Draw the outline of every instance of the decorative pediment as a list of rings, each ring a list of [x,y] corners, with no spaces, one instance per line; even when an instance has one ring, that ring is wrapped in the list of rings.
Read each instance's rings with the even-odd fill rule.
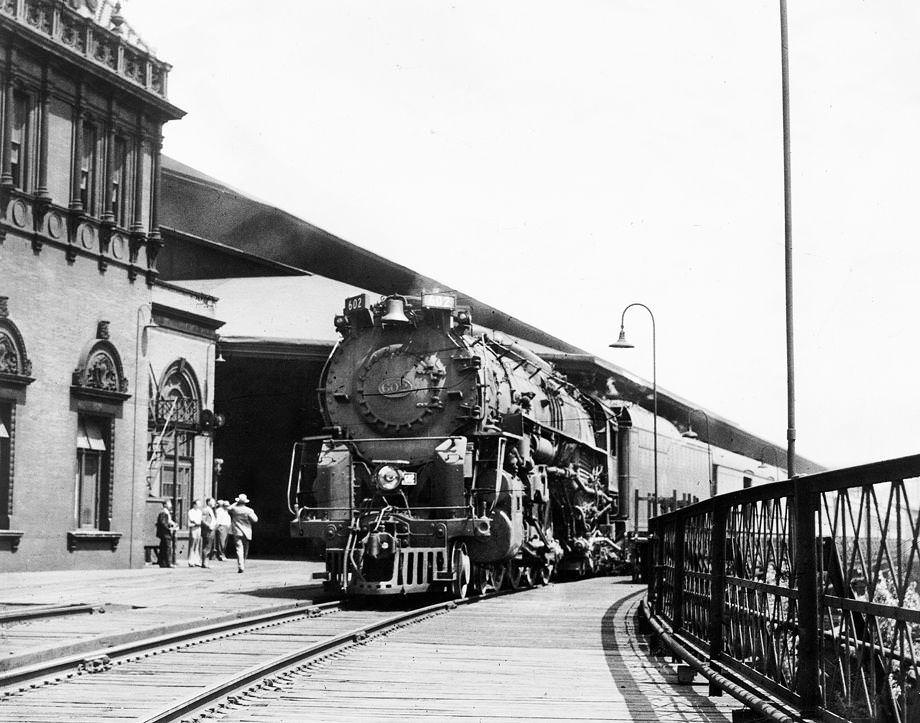
[[[106,400],[120,402],[130,397],[128,390],[128,379],[124,374],[121,358],[116,348],[109,340],[108,321],[100,321],[97,330],[97,339],[89,344],[81,355],[80,362],[73,374],[71,392],[77,395],[95,397]]]
[[[32,377],[32,364],[27,355],[23,338],[17,327],[8,317],[8,297],[0,296],[0,385],[19,387],[23,387],[34,381]]]

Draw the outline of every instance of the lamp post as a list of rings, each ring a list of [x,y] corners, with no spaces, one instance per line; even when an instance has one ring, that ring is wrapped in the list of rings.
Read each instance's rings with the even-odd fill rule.
[[[787,375],[787,477],[792,478],[795,474],[795,457],[796,451],[794,355],[792,222],[791,175],[790,108],[787,15],[786,0],[780,0],[781,70],[782,93],[783,149],[784,173],[784,234],[786,334]]]
[[[771,445],[765,445],[761,447],[759,454],[760,456],[760,462],[759,469],[766,469],[767,466],[764,460],[764,452],[768,450],[773,452],[773,456],[776,479],[777,481],[779,478],[778,455],[776,448]]]
[[[682,434],[683,437],[693,439],[698,438],[698,435],[692,430],[691,419],[694,412],[702,414],[706,423],[706,439],[708,458],[708,469],[709,491],[710,496],[715,496],[715,491],[713,487],[712,470],[712,456],[711,445],[710,420],[707,413],[701,409],[690,409],[688,412],[688,430]]]
[[[626,306],[621,315],[621,326],[618,341],[608,346],[612,348],[634,348],[633,344],[627,341],[624,328],[625,314],[630,308],[638,306],[645,309],[651,318],[652,330],[653,404],[653,472],[654,486],[653,517],[658,515],[659,490],[658,483],[658,443],[657,424],[658,414],[656,368],[656,337],[655,318],[650,308],[644,304],[635,302]]]

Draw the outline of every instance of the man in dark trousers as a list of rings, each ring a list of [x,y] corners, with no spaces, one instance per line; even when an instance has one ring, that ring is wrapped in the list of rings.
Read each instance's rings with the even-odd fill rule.
[[[157,517],[156,524],[156,534],[159,539],[158,560],[159,566],[165,568],[175,566],[172,564],[173,548],[173,534],[176,527],[171,514],[172,508],[171,500],[165,499],[162,504],[163,505]]]
[[[254,511],[248,505],[249,501],[247,496],[241,493],[228,510],[231,518],[231,534],[234,538],[239,573],[244,572],[245,560],[248,553],[249,543],[252,537],[252,523],[257,522],[258,518]]]

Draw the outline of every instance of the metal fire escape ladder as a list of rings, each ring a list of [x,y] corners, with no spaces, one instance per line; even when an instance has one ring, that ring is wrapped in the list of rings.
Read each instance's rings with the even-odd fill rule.
[[[163,449],[163,441],[178,407],[179,398],[174,398],[167,414],[164,419],[162,426],[157,432],[155,439],[152,446],[150,458],[148,461],[146,477],[150,479],[158,474],[160,467],[165,456]]]

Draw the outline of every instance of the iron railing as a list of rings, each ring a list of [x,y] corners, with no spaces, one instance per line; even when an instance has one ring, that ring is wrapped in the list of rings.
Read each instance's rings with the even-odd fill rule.
[[[802,713],[830,720],[920,721],[920,476],[920,454],[898,459],[767,484],[714,497],[652,519],[655,566],[649,594],[653,614],[671,627],[674,637],[709,660],[711,668],[759,687]]]
[[[200,426],[201,408],[200,403],[195,398],[179,397],[172,397],[168,398],[158,398],[151,401],[148,407],[148,425],[159,427],[164,425],[190,429]]]

